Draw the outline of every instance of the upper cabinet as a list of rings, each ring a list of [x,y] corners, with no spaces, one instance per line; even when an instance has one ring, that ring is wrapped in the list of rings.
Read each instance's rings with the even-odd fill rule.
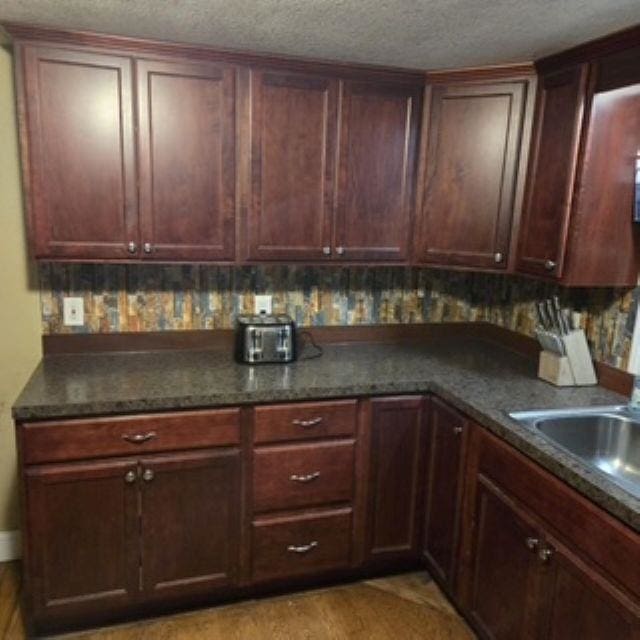
[[[249,195],[245,228],[247,251],[248,260],[367,261],[407,261],[414,179],[420,85],[352,81],[324,76],[274,70],[250,72],[249,142]]]
[[[137,244],[138,230],[137,194],[134,149],[132,63],[130,58],[37,46],[25,48],[19,78],[23,80],[23,164],[33,252],[39,258],[98,259],[128,259],[130,242]]]
[[[339,259],[361,261],[379,260],[402,261],[407,260],[414,186],[418,115],[422,88],[416,86],[390,85],[379,83],[345,82],[343,86],[340,120],[339,174],[334,239],[334,249]]]
[[[504,270],[510,265],[512,229],[518,221],[526,158],[523,153],[528,139],[529,106],[533,92],[532,77],[495,80],[474,80],[470,72],[470,79],[454,81],[438,80],[428,89],[425,109],[422,190],[421,205],[417,215],[414,258],[417,262]]]
[[[143,256],[160,260],[233,260],[235,247],[235,70],[231,67],[201,63],[139,60],[136,65],[138,111],[138,132],[140,219],[140,237]]]
[[[330,256],[333,212],[336,132],[337,124],[338,81],[330,78],[280,71],[252,71],[250,75],[250,192],[246,231],[248,242],[247,257],[251,260],[315,260]]]
[[[632,221],[636,199],[636,168],[640,146],[640,68],[637,63],[640,47],[604,56],[595,61],[559,69],[543,70],[532,146],[527,200],[520,236],[517,270],[526,273],[545,276],[570,286],[635,286],[638,276],[638,232]]]

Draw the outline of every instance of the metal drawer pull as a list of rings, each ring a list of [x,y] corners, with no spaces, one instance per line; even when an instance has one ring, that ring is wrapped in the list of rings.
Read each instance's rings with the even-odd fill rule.
[[[125,434],[122,437],[122,439],[130,443],[136,444],[140,444],[148,441],[156,437],[156,433],[152,431],[145,434],[137,434],[133,435]]]
[[[461,435],[463,432],[463,427],[461,426],[457,426],[453,428],[453,433],[456,435]]]
[[[131,484],[135,482],[137,477],[136,471],[132,470],[128,470],[130,471],[127,471],[124,477],[125,481],[127,484]]]
[[[297,545],[289,545],[286,551],[298,554],[304,554],[309,552],[318,547],[318,541],[313,541],[305,545],[295,546]]]
[[[294,474],[290,476],[290,480],[295,482],[304,483],[308,483],[319,478],[321,472],[317,471],[310,474],[304,475],[300,475]]]
[[[538,553],[538,557],[541,562],[545,563],[549,562],[552,557],[554,552],[552,548],[546,547],[547,548],[540,549]]]
[[[544,264],[545,269],[549,271],[550,271],[554,270],[556,266],[556,262],[551,260],[546,260]]]
[[[293,419],[292,424],[303,427],[311,427],[320,424],[323,420],[322,416],[308,420]]]
[[[146,469],[145,469],[142,475],[143,480],[147,482],[149,482],[153,480],[155,475],[152,469],[148,468]]]

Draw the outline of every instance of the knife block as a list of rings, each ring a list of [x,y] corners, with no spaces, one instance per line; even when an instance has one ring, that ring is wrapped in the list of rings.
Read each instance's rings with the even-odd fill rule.
[[[597,384],[597,378],[584,332],[580,329],[572,331],[561,337],[564,354],[557,353],[547,350],[541,351],[539,360],[538,377],[557,386],[581,386]]]

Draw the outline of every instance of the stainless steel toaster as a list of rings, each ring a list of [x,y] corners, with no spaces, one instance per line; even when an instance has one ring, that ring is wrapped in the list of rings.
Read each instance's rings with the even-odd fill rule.
[[[235,357],[237,361],[245,363],[284,363],[293,361],[296,357],[295,323],[288,315],[259,315],[243,315],[238,317],[236,327]]]

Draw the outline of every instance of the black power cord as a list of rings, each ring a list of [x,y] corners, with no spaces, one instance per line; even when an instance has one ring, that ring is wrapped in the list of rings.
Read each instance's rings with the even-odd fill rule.
[[[318,358],[323,355],[323,351],[322,347],[317,344],[314,339],[312,335],[309,331],[299,331],[298,335],[300,339],[305,338],[308,344],[310,344],[316,351],[315,353],[304,356],[299,358],[299,360],[308,360]],[[302,352],[304,350],[305,344],[300,340],[298,347],[299,352]]]

